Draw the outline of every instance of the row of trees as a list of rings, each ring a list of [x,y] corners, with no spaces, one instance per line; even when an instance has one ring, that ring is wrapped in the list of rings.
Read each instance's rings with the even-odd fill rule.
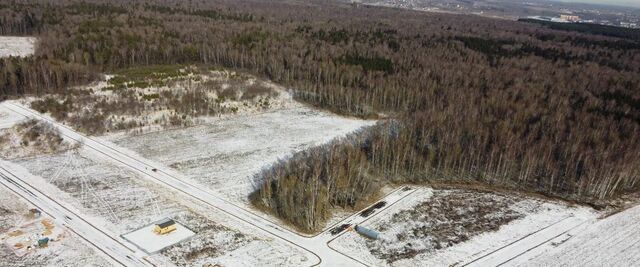
[[[606,199],[637,188],[640,128],[640,51],[636,38],[622,39],[554,29],[535,24],[447,14],[437,14],[373,7],[358,7],[334,2],[260,1],[255,0],[190,2],[174,1],[114,1],[108,5],[95,2],[21,0],[0,10],[14,14],[17,22],[26,14],[35,14],[40,46],[32,59],[6,59],[0,69],[0,95],[56,93],[65,94],[68,85],[82,83],[94,77],[92,73],[156,64],[197,63],[245,70],[296,89],[295,98],[338,113],[364,117],[391,116],[395,126],[382,126],[326,150],[341,153],[317,152],[298,158],[295,165],[283,163],[284,168],[263,174],[265,183],[254,196],[255,202],[305,229],[316,229],[332,205],[350,206],[374,192],[377,186],[369,180],[386,181],[472,180],[581,200]],[[343,165],[335,165],[326,154],[335,155]],[[341,174],[333,174],[342,166]],[[347,186],[345,190],[333,183]]]
[[[299,153],[288,159],[280,161],[271,168],[263,171],[253,180],[260,181],[255,187],[260,188],[250,195],[251,202],[258,207],[266,211],[274,213],[278,216],[290,222],[301,230],[310,232],[322,228],[326,219],[330,218],[333,207],[355,207],[371,197],[376,193],[380,185],[376,180],[369,160],[357,141],[358,137],[354,136],[349,138],[326,145],[309,149]]]
[[[41,19],[43,18],[42,14],[37,14],[32,11],[22,10],[14,7],[13,4],[9,5],[5,4],[0,4],[0,35],[30,35],[38,33],[41,29],[42,23]]]
[[[96,71],[79,64],[30,57],[26,58],[19,58],[12,57],[0,59],[0,99],[4,99],[9,96],[13,96],[29,94],[41,95],[47,93],[65,93],[68,87],[87,83],[96,80],[100,75]]]
[[[512,129],[507,122],[499,123],[488,130],[475,116],[456,122],[439,113],[420,112],[405,116],[395,121],[382,123],[326,145],[298,153],[287,159],[256,175],[254,180],[260,181],[250,199],[258,207],[271,211],[305,231],[320,230],[331,215],[331,207],[355,208],[369,203],[379,188],[387,184],[445,182],[468,183],[479,183],[517,190],[524,190],[594,204],[600,200],[614,197],[622,192],[632,192],[637,190],[640,183],[640,164],[637,153],[626,153],[625,148],[634,151],[638,149],[638,144],[622,148],[625,142],[618,137],[613,137],[608,145],[597,144],[600,133],[579,136],[566,133],[566,129],[544,134],[550,126],[545,123],[531,122],[522,129]],[[574,146],[561,146],[567,142]]]

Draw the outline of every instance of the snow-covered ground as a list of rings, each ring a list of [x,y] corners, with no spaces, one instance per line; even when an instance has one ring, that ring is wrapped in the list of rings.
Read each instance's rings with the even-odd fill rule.
[[[289,107],[266,112],[208,119],[208,123],[193,127],[171,130],[159,131],[146,134],[129,136],[120,134],[107,137],[113,142],[142,156],[159,162],[175,169],[190,178],[206,186],[228,199],[248,207],[247,197],[254,189],[253,176],[263,168],[300,150],[327,142],[334,138],[343,136],[364,126],[371,125],[375,122],[340,117],[332,114],[311,109],[293,101]]]
[[[13,56],[20,57],[25,57],[33,54],[36,40],[36,38],[32,37],[26,37],[4,36],[0,36],[0,58],[5,57]]]
[[[47,123],[35,120],[28,120],[30,121],[20,122],[9,128],[4,129],[0,128],[0,158],[7,159],[15,159],[42,154],[53,154],[61,152],[65,150],[72,149],[74,146],[64,141],[54,127]]]
[[[510,200],[503,196],[494,196],[499,201],[509,201],[506,209],[486,214],[487,218],[494,218],[498,221],[506,215],[521,215],[516,219],[500,227],[495,231],[489,231],[475,235],[464,234],[465,228],[456,227],[454,232],[457,237],[464,236],[471,237],[467,240],[459,243],[451,236],[450,240],[443,243],[434,244],[438,238],[435,231],[436,227],[435,223],[442,223],[440,216],[426,219],[409,219],[398,222],[392,222],[392,217],[403,212],[416,210],[421,203],[429,203],[434,193],[448,193],[441,190],[421,189],[423,191],[414,193],[401,203],[360,224],[365,227],[380,231],[381,235],[381,240],[369,240],[352,231],[345,233],[328,244],[333,248],[357,258],[362,261],[374,266],[447,266],[473,263],[474,260],[506,246],[547,226],[552,225],[566,218],[577,218],[581,221],[587,221],[593,219],[596,215],[588,208],[571,207],[561,204],[526,198],[514,198]],[[386,252],[407,253],[407,257],[388,261],[377,256]],[[404,238],[402,242],[398,240],[398,236],[403,234],[411,236],[425,234],[418,238]],[[453,223],[470,218],[461,217]],[[428,231],[421,233],[422,228],[427,227]],[[471,226],[481,227],[481,225],[471,224]]]
[[[3,129],[9,128],[13,126],[17,123],[25,120],[25,117],[18,114],[14,112],[12,112],[4,106],[0,104],[0,130]]]
[[[640,205],[600,220],[585,224],[553,239],[541,246],[507,263],[506,266],[640,266]]]

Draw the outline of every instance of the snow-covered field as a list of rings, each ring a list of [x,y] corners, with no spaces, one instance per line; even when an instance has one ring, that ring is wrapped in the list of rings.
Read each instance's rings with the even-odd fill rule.
[[[627,210],[597,221],[583,225],[555,238],[544,245],[508,263],[509,266],[640,266],[640,206],[636,206]]]
[[[13,112],[12,112],[4,106],[0,105],[0,130],[12,127],[13,126],[17,123],[26,119],[22,116]]]
[[[29,253],[21,257],[16,256],[6,245],[5,240],[0,240],[0,262],[0,266],[92,266],[110,266],[107,262],[84,243],[80,241],[77,236],[67,235],[62,239],[57,242],[53,242],[46,248],[36,249]],[[0,185],[0,239],[9,231],[14,227],[21,225],[29,219],[25,216],[32,207],[5,188]],[[44,214],[43,218],[48,218]]]
[[[0,58],[5,57],[13,56],[20,57],[25,57],[30,55],[34,53],[34,49],[36,40],[34,37],[24,37],[4,36],[0,36]]]
[[[414,214],[420,209],[420,204],[425,203],[430,207],[442,205],[446,203],[437,203],[434,194],[448,194],[459,195],[466,192],[455,190],[441,190],[421,189],[403,202],[364,222],[362,226],[379,231],[381,235],[380,240],[369,240],[352,231],[341,235],[329,244],[333,248],[357,258],[362,261],[374,266],[447,266],[464,264],[518,240],[546,226],[551,225],[567,217],[577,217],[587,221],[597,216],[587,208],[569,207],[561,204],[526,198],[487,194],[469,198],[473,195],[463,195],[470,202],[490,201],[486,205],[450,207],[446,211],[455,213],[446,217],[437,214]],[[401,216],[402,221],[393,220],[394,216]],[[492,208],[501,204],[502,208],[496,209]],[[407,213],[415,217],[408,218]],[[508,217],[511,221],[502,221]],[[437,209],[433,212],[442,212]]]
[[[198,126],[173,130],[167,130],[138,135],[129,136],[120,134],[107,137],[111,141],[142,156],[159,162],[175,169],[228,199],[248,207],[247,197],[254,189],[253,176],[263,168],[300,150],[327,142],[334,138],[345,135],[367,125],[371,125],[375,122],[340,117],[332,114],[311,109],[293,101],[289,107],[263,113],[247,114],[208,119],[207,123]]]

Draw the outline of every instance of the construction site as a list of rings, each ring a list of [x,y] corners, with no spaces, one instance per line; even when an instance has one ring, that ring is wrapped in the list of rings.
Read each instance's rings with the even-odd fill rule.
[[[47,249],[50,245],[54,246],[65,237],[66,233],[63,228],[56,225],[48,218],[41,218],[41,212],[36,209],[31,209],[29,214],[23,216],[28,220],[21,225],[8,231],[7,233],[0,237],[0,240],[4,242],[7,247],[11,248],[16,256],[21,257],[38,249]]]

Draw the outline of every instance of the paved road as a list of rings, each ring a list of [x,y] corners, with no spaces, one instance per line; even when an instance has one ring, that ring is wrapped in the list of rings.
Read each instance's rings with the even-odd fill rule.
[[[10,169],[5,168],[7,164],[0,162],[0,185],[4,186],[51,217],[57,223],[65,227],[70,231],[74,233],[99,251],[105,254],[110,261],[115,265],[130,266],[151,266],[144,258],[149,255],[139,250],[137,250],[119,237],[98,226],[90,221],[82,217],[76,212],[69,208],[71,205],[55,200],[27,183],[23,179],[25,178],[14,174]]]

